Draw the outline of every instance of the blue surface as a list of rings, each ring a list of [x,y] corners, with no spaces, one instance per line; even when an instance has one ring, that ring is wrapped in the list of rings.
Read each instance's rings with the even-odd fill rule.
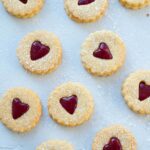
[[[0,150],[33,150],[42,142],[49,139],[64,139],[68,140],[74,144],[76,150],[91,150],[91,144],[96,132],[101,129],[112,124],[119,123],[124,125],[133,132],[137,140],[139,150],[148,150],[150,147],[150,116],[140,116],[129,110],[121,95],[121,88],[122,82],[128,74],[136,70],[143,69],[150,69],[150,17],[146,17],[146,13],[150,13],[150,8],[134,11],[123,8],[119,3],[118,0],[110,0],[110,5],[106,15],[103,19],[95,23],[87,24],[78,24],[70,20],[67,16],[64,10],[63,0],[47,0],[43,10],[36,16],[31,19],[24,20],[13,17],[6,12],[1,3],[0,4],[0,96],[2,96],[9,88],[19,86],[27,87],[38,93],[41,98],[43,106],[43,116],[38,126],[30,132],[22,135],[11,132],[0,123]],[[125,65],[119,72],[112,76],[107,78],[95,77],[92,76],[85,71],[80,61],[80,46],[89,33],[96,31],[96,30],[107,29],[117,32],[121,36],[125,43],[127,48],[127,57]],[[93,94],[95,101],[95,111],[91,120],[83,125],[75,128],[68,128],[57,125],[48,115],[47,108],[47,100],[48,96],[53,89],[60,84],[67,81],[78,81],[85,85]],[[63,47],[63,63],[54,73],[44,76],[37,76],[26,72],[19,63],[16,56],[16,49],[20,40],[21,40],[23,36],[32,31],[42,29],[54,32],[61,40]]]

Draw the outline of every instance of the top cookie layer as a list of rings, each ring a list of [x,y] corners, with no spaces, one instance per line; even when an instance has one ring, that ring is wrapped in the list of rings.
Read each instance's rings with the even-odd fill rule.
[[[96,0],[91,2],[91,3],[84,5],[79,5],[79,0],[65,0],[65,9],[68,15],[74,20],[78,22],[93,22],[97,20],[99,18],[103,16],[105,12],[108,5],[108,1],[106,0]]]
[[[148,5],[149,4],[149,0],[120,0],[121,4],[126,7],[132,9],[139,9],[144,7]]]
[[[49,98],[48,105],[49,114],[51,115],[54,120],[63,125],[68,126],[76,126],[81,124],[88,120],[91,116],[93,112],[94,105],[93,98],[91,94],[85,87],[78,83],[69,82],[64,84],[63,84],[58,87],[51,93]]]
[[[22,0],[2,0],[2,1],[4,5],[4,6],[9,13],[17,17],[22,18],[27,18],[31,17],[39,12],[42,7],[44,3],[44,0],[27,0],[25,4],[25,0],[24,1]]]
[[[111,150],[114,143],[112,144],[110,141],[112,138],[117,139],[117,143],[119,144],[122,149],[123,150],[136,150],[136,141],[133,135],[126,129],[120,125],[115,125],[111,126],[107,128],[105,128],[98,132],[95,138],[92,146],[92,150],[108,150],[106,149],[102,149],[105,147],[109,147]],[[118,147],[117,144],[116,146]]]
[[[98,31],[90,34],[86,40],[84,42],[81,48],[81,59],[85,68],[91,73],[95,75],[102,76],[106,76],[110,75],[115,72],[123,65],[125,58],[125,46],[123,42],[120,37],[116,34],[110,31],[106,31],[105,30],[101,31]]]
[[[24,88],[12,88],[14,89],[10,89],[4,96],[0,102],[0,118],[3,123],[10,129],[16,132],[25,132],[30,130],[34,127],[35,127],[37,123],[38,123],[41,116],[42,110],[42,108],[41,103],[39,98],[35,93],[28,89]]]
[[[130,108],[134,111],[141,114],[150,114],[150,71],[138,71],[134,73],[133,73],[127,78],[123,84],[122,90],[122,94],[123,94],[125,100]]]
[[[69,143],[65,141],[55,140],[51,141],[53,140],[49,141],[43,143],[35,149],[38,150],[73,150],[73,146]]]
[[[58,38],[52,33],[51,33],[44,31],[36,31],[31,33],[30,33],[24,37],[22,41],[20,43],[18,48],[17,49],[17,55],[21,64],[25,67],[24,68],[33,73],[40,74],[45,74],[50,72],[56,69],[59,64],[61,63],[62,55],[62,49],[61,44]],[[42,53],[42,57],[39,59],[38,55],[39,57]]]

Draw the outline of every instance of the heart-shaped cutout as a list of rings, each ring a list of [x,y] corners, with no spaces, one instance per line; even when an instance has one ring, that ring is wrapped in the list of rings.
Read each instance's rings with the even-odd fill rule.
[[[65,97],[64,97],[60,99],[60,103],[62,106],[68,113],[73,114],[74,114],[75,111],[77,107],[78,99],[76,95],[71,95],[73,96]]]
[[[93,56],[97,58],[104,59],[112,59],[113,57],[107,44],[103,42],[101,43],[100,43],[97,49],[93,52]]]
[[[33,60],[34,61],[39,59],[45,56],[49,53],[50,49],[49,47],[43,44],[39,41],[36,41],[32,43],[30,54],[31,60]]]
[[[78,0],[78,5],[86,5],[91,3],[95,1],[96,0]]]
[[[148,85],[143,81],[142,80],[139,84],[139,100],[142,101],[148,98],[149,96],[150,98],[150,85]]]
[[[13,119],[18,119],[19,118],[29,110],[29,105],[25,103],[21,102],[22,101],[18,98],[14,98],[12,102],[12,115]]]
[[[109,142],[109,143],[104,146],[103,149],[104,150],[122,150],[122,146],[119,139],[115,137],[112,137]]]
[[[27,4],[28,0],[18,0],[21,2],[25,4]]]

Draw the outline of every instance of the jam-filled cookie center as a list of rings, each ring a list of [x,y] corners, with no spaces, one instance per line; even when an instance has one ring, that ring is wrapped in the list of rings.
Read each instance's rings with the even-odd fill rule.
[[[28,0],[18,0],[24,4],[27,4]]]
[[[72,115],[72,113],[73,115],[77,107],[78,99],[76,95],[74,95],[67,97],[63,97],[60,99],[60,103],[65,110],[70,114]]]
[[[78,5],[87,5],[94,2],[96,0],[78,0]]]
[[[109,140],[108,144],[106,144],[103,148],[103,150],[123,150],[122,147],[122,146],[119,139],[115,137],[113,137]]]
[[[25,103],[21,102],[22,101],[18,98],[14,98],[12,102],[12,116],[14,120],[15,118],[15,120],[19,118],[29,110],[29,105]]]
[[[30,54],[31,60],[35,61],[36,60],[40,59],[45,56],[50,52],[50,48],[47,46],[43,44],[39,41],[34,41],[32,44]]]
[[[93,53],[93,56],[97,58],[109,60],[109,59],[113,59],[113,57],[107,44],[103,42],[101,42],[98,47]]]
[[[150,98],[150,85],[148,85],[143,81],[142,80],[139,84],[139,100],[142,101],[148,98],[149,96]]]

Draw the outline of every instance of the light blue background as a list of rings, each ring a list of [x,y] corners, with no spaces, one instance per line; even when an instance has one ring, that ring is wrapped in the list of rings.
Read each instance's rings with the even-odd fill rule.
[[[126,9],[121,6],[117,0],[110,0],[110,5],[106,15],[103,19],[95,23],[87,24],[78,24],[70,20],[65,13],[64,8],[63,0],[46,0],[44,8],[37,16],[30,19],[24,20],[13,17],[6,12],[1,3],[0,4],[0,97],[11,87],[22,86],[32,89],[39,94],[43,105],[43,115],[41,120],[37,127],[30,132],[26,134],[19,135],[10,131],[1,124],[0,125],[0,150],[34,150],[37,145],[46,140],[51,139],[64,139],[68,140],[74,144],[76,150],[90,150],[92,142],[96,132],[104,127],[112,124],[119,123],[124,125],[133,132],[137,140],[139,150],[146,150],[150,149],[150,116],[145,117],[136,114],[129,110],[121,95],[121,86],[123,81],[127,76],[130,73],[136,70],[143,69],[150,69],[150,17],[146,17],[146,13],[150,13],[150,8],[135,11]],[[112,76],[107,78],[95,77],[92,76],[85,71],[80,61],[80,46],[89,33],[102,29],[109,29],[116,32],[121,36],[125,43],[127,48],[127,57],[125,65],[119,72]],[[93,94],[95,101],[95,111],[91,120],[83,125],[75,128],[68,128],[58,125],[48,116],[47,107],[47,98],[51,91],[57,86],[66,81],[78,81],[85,85]],[[21,38],[28,33],[38,29],[42,29],[54,32],[61,40],[63,47],[63,64],[54,72],[45,76],[37,76],[26,72],[18,62],[16,55],[16,49]]]

